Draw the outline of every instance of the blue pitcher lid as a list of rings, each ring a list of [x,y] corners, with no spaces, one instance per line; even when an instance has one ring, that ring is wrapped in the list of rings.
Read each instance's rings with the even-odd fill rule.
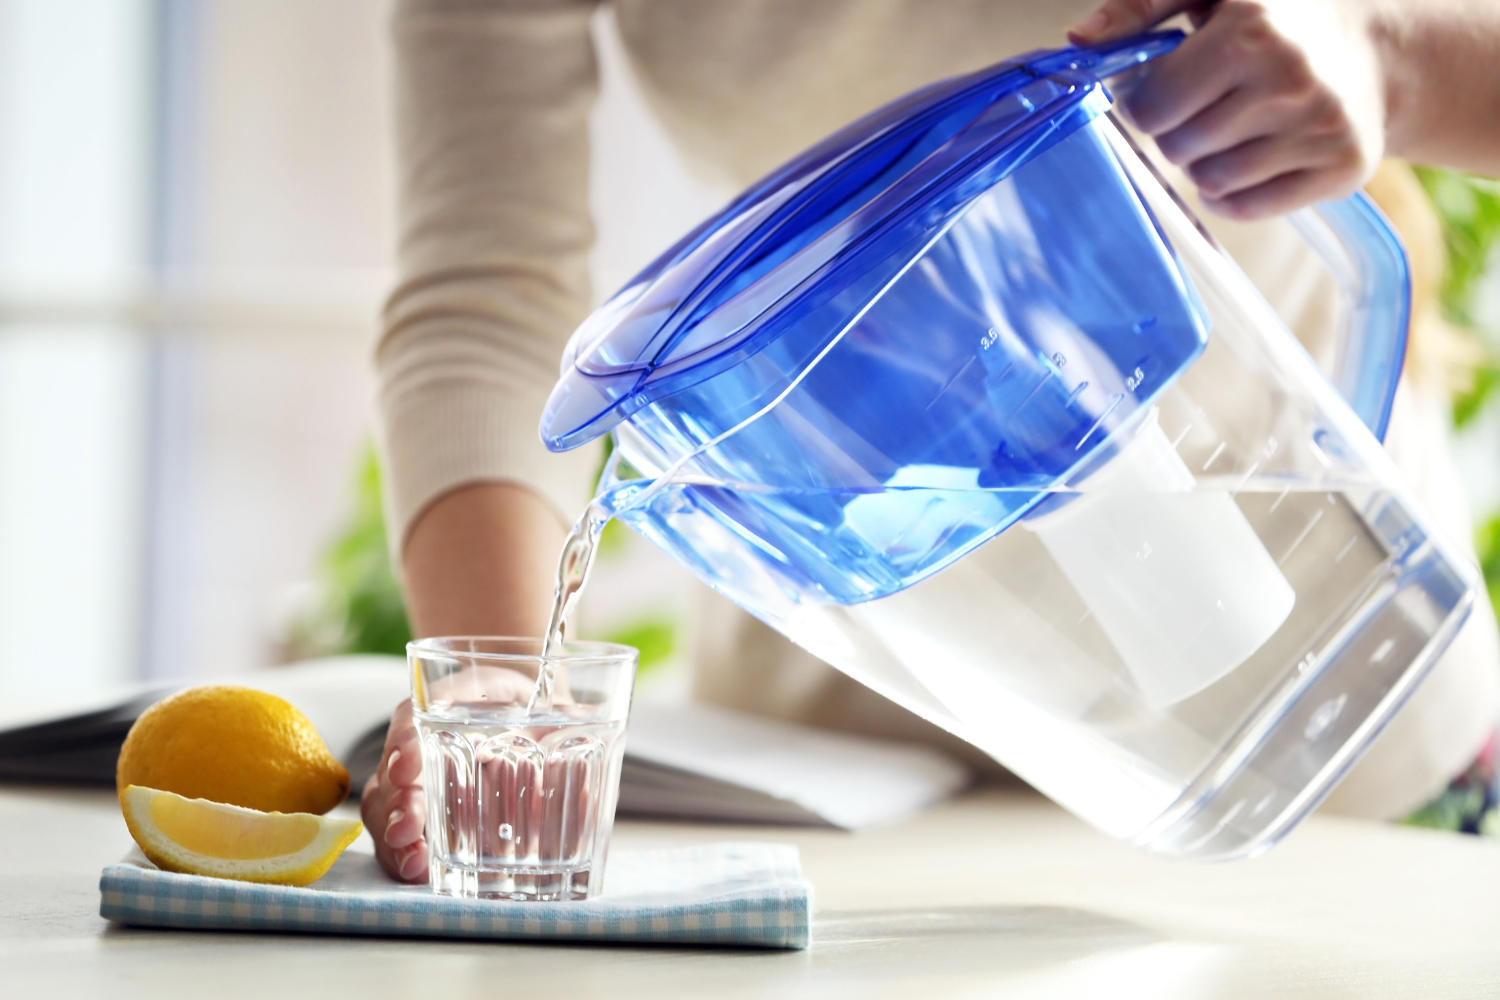
[[[753,186],[659,257],[578,327],[563,356],[561,376],[544,411],[540,430],[544,444],[553,451],[569,450],[602,435],[646,405],[714,376],[765,347],[787,327],[786,314],[811,295],[827,293],[829,284],[848,285],[877,264],[887,264],[894,249],[881,235],[902,224],[901,249],[915,260],[926,240],[911,241],[912,223],[935,238],[973,202],[1010,173],[1105,111],[1110,103],[1100,81],[1178,45],[1183,34],[1169,31],[1100,47],[1039,50],[969,75],[933,84],[885,106],[814,146]]]

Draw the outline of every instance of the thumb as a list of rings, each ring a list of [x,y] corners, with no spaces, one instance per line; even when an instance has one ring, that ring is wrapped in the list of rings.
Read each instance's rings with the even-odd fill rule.
[[[1067,30],[1068,39],[1075,44],[1096,44],[1128,37],[1137,34],[1170,17],[1184,11],[1205,6],[1204,0],[1107,0],[1092,13],[1081,19]]]

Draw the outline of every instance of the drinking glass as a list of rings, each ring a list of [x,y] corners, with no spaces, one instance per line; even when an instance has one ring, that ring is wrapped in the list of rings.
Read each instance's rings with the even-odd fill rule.
[[[625,729],[638,655],[631,647],[601,642],[567,642],[561,652],[544,656],[542,639],[514,637],[438,637],[408,643],[415,720],[421,741],[428,816],[431,886],[435,892],[458,896],[520,900],[577,900],[599,895],[617,799]]]

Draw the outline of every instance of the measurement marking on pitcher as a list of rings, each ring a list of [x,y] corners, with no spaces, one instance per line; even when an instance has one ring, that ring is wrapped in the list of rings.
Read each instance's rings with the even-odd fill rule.
[[[1324,735],[1337,719],[1348,702],[1348,694],[1340,694],[1336,699],[1332,699],[1324,703],[1313,713],[1304,730],[1304,737],[1309,742],[1314,742]]]
[[[1171,442],[1171,448],[1175,451],[1183,440],[1194,426],[1194,422],[1190,421]]]
[[[1084,444],[1104,422],[1124,398],[1122,394],[1116,393],[1111,396],[1109,404],[1095,421],[1081,437],[1075,446],[1075,451],[1081,449]]]
[[[1260,462],[1255,462],[1249,468],[1239,482],[1231,491],[1231,497],[1236,496],[1244,487],[1255,473],[1260,467]]]
[[[1269,509],[1268,513],[1274,512],[1286,498],[1289,494],[1290,488],[1290,484],[1285,486]]]
[[[1314,439],[1309,438],[1305,443],[1316,460],[1326,469],[1332,469],[1332,463],[1327,455]]]
[[[1227,447],[1227,443],[1221,440],[1216,448],[1202,466],[1202,471],[1207,471]]]
[[[1335,564],[1339,564],[1356,543],[1358,536],[1352,534],[1334,559]]]
[[[923,409],[929,411],[969,369],[978,359],[976,355],[971,355],[965,362],[944,384],[939,391]],[[1005,373],[1001,374],[1002,379]]]
[[[1056,377],[1056,370],[1049,367],[1047,373],[1027,395],[1011,412],[1008,416],[1013,417],[1021,412],[1045,385],[1054,378]]]
[[[1325,512],[1322,510],[1318,510],[1290,547],[1276,563],[1279,567],[1287,560],[1306,538],[1323,517]]]

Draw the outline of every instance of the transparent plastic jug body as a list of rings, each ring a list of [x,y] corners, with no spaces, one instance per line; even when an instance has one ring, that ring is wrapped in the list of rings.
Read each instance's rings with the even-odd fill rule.
[[[724,350],[767,302],[766,270],[722,294],[705,323],[689,328],[634,379],[612,417],[616,449],[600,491],[619,517],[723,594],[830,664],[984,750],[1065,807],[1112,835],[1161,853],[1207,859],[1243,856],[1268,848],[1321,799],[1390,718],[1456,632],[1473,600],[1475,571],[1431,531],[1379,446],[1404,345],[1404,263],[1375,213],[1359,201],[1327,207],[1301,224],[1349,289],[1348,325],[1335,387],[1099,107],[966,197],[889,271],[809,297],[774,336],[736,354]],[[598,380],[601,341],[598,323],[581,329],[567,364]],[[654,394],[644,387],[699,336],[698,368]],[[650,299],[651,273],[603,318],[607,332],[632,329],[620,311]],[[571,390],[559,387],[543,435],[555,448],[573,443],[557,432]]]

